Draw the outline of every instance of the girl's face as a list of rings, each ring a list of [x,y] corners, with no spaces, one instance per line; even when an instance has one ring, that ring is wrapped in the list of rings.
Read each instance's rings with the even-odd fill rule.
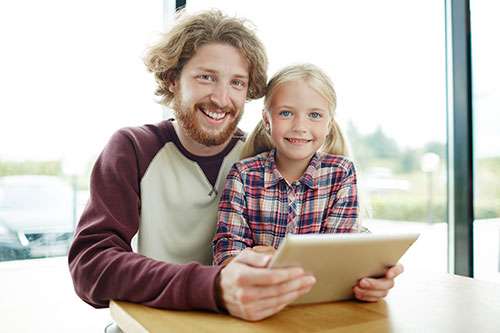
[[[329,132],[329,125],[331,120],[328,101],[302,80],[286,82],[278,86],[271,99],[269,106],[269,112],[263,111],[264,123],[269,125],[271,133],[271,139],[277,151],[278,159],[283,166],[283,162],[299,162],[309,161],[312,156],[318,151],[323,144]]]

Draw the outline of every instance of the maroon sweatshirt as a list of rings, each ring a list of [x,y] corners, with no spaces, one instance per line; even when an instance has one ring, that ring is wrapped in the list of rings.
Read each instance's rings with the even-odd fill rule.
[[[215,230],[217,204],[227,172],[232,164],[238,159],[243,136],[239,129],[228,146],[216,156],[200,157],[192,155],[181,145],[170,120],[154,125],[122,129],[115,133],[97,160],[91,175],[90,198],[77,227],[74,240],[67,255],[76,293],[86,302],[97,308],[107,307],[110,300],[122,300],[167,309],[195,309],[218,310],[214,291],[215,281],[222,267],[200,264],[209,262],[210,242]],[[132,250],[131,240],[138,233],[138,254]],[[177,193],[183,204],[168,201],[178,199],[167,193]],[[194,185],[191,193],[185,191],[185,183]],[[201,212],[206,219],[198,221],[196,212]]]

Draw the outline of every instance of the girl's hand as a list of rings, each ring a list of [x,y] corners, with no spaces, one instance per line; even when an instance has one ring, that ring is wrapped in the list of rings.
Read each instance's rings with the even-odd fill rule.
[[[403,272],[403,267],[400,263],[388,269],[387,268],[385,276],[378,278],[362,278],[353,289],[355,296],[358,300],[369,302],[376,302],[385,297],[388,293],[391,288],[393,288],[395,278]]]

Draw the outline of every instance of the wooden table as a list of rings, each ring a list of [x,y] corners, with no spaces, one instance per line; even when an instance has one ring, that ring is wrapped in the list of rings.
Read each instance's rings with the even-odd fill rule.
[[[126,332],[234,332],[238,333],[253,332],[370,332],[460,332],[474,333],[500,332],[500,284],[480,281],[468,278],[439,273],[429,273],[428,277],[406,273],[397,279],[396,286],[385,300],[377,303],[366,303],[351,301],[289,307],[278,314],[263,321],[251,323],[225,315],[205,312],[162,310],[125,302],[112,302],[110,306],[111,315],[120,327]]]

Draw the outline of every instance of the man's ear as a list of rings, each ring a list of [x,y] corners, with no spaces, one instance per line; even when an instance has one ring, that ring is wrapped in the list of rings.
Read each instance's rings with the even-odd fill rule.
[[[171,70],[166,73],[166,79],[168,83],[168,89],[171,93],[175,93],[176,87],[178,83],[176,73],[173,71]]]

